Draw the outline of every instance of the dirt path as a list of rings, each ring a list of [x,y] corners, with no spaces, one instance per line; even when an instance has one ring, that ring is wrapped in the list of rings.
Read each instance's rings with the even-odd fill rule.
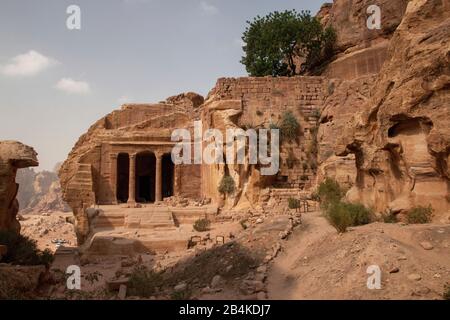
[[[302,226],[296,229],[292,234],[281,254],[276,258],[271,266],[268,276],[268,295],[269,299],[298,299],[292,293],[292,288],[295,281],[293,277],[294,270],[299,263],[304,259],[306,249],[311,245],[319,241],[328,235],[336,233],[335,229],[329,225],[329,224],[319,211],[311,213],[304,214],[302,218],[303,219]]]
[[[375,223],[350,229],[346,233],[339,235],[319,213],[316,212],[305,216],[303,225],[295,229],[288,241],[284,243],[282,251],[270,265],[267,281],[268,299],[441,299],[446,283],[450,283],[450,224],[436,224],[414,225]],[[381,272],[381,289],[373,290],[367,287],[367,281],[370,276],[367,272],[369,266],[377,266]]]

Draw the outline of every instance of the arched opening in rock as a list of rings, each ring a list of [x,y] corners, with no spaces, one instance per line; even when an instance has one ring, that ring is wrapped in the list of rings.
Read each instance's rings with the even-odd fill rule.
[[[128,199],[129,195],[129,176],[130,164],[129,155],[126,153],[119,153],[117,160],[117,187],[116,191],[117,197],[117,201],[120,203],[126,203]]]
[[[424,134],[428,135],[432,128],[433,128],[433,124],[431,120],[425,117],[407,118],[399,116],[400,117],[394,117],[390,120],[397,122],[388,129],[388,137],[392,138],[397,136],[400,134],[411,136],[424,133]]]
[[[171,154],[164,154],[162,158],[162,187],[161,185],[162,191],[162,197],[164,198],[173,196],[174,192],[174,163],[173,163],[171,158]]]
[[[145,152],[137,155],[136,160],[136,201],[142,203],[155,202],[155,183],[156,163],[156,159],[154,154],[150,152]]]

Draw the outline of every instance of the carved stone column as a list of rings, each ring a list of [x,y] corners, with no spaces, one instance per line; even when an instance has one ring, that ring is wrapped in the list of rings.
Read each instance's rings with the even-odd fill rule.
[[[155,153],[156,161],[155,183],[155,201],[162,201],[162,154],[160,153]]]
[[[117,204],[117,166],[118,154],[110,154],[110,182],[112,193],[113,198],[112,201],[113,204]]]
[[[129,169],[129,191],[128,204],[135,204],[136,202],[136,193],[135,195],[136,183],[135,179],[136,177],[136,154],[130,154]]]

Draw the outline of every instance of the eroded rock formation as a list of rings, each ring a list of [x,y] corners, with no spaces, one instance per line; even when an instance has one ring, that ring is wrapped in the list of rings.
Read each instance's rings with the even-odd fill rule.
[[[415,206],[432,206],[438,216],[450,209],[450,173],[448,164],[450,160],[450,107],[450,2],[438,0],[418,0],[409,2],[404,18],[394,34],[389,47],[389,60],[385,63],[371,92],[370,96],[349,123],[338,144],[337,154],[344,155],[351,153],[356,157],[357,172],[356,185],[348,192],[348,198],[355,201],[360,201],[378,211],[390,210],[395,213],[403,212]]]
[[[324,25],[331,25],[337,30],[336,55],[333,62],[328,65],[323,75],[332,78],[336,78],[350,80],[363,76],[378,73],[387,58],[389,44],[395,30],[402,20],[408,0],[363,0],[359,1],[345,0],[335,0],[333,4],[325,4],[317,15]],[[369,7],[375,5],[381,9],[381,29],[374,29],[370,30],[367,26],[367,21],[370,15],[367,11]]]
[[[21,186],[18,193],[17,198],[19,202],[19,206],[21,214],[34,213],[55,212],[60,211],[64,212],[71,211],[67,204],[63,201],[61,189],[58,176],[55,172],[45,171],[36,173],[34,170],[28,168],[24,169],[18,170],[16,180]]]
[[[18,169],[27,167],[38,166],[37,154],[34,149],[19,142],[13,141],[0,141],[0,230],[6,230],[20,233],[20,224],[16,217],[19,209],[19,205],[16,198],[19,186],[16,182],[16,174]]]

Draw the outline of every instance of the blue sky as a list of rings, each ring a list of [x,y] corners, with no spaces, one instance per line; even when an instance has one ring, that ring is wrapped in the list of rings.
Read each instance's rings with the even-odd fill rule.
[[[57,162],[64,160],[76,141],[96,120],[115,109],[125,102],[158,102],[178,93],[192,91],[205,95],[215,84],[217,78],[246,76],[245,68],[239,63],[242,53],[240,38],[247,21],[258,15],[263,15],[275,10],[293,9],[310,11],[315,14],[323,1],[291,0],[66,0],[0,0],[0,140],[17,140],[35,147],[40,161],[39,170],[51,170]],[[77,4],[81,10],[81,30],[69,30],[66,26],[67,6]]]

